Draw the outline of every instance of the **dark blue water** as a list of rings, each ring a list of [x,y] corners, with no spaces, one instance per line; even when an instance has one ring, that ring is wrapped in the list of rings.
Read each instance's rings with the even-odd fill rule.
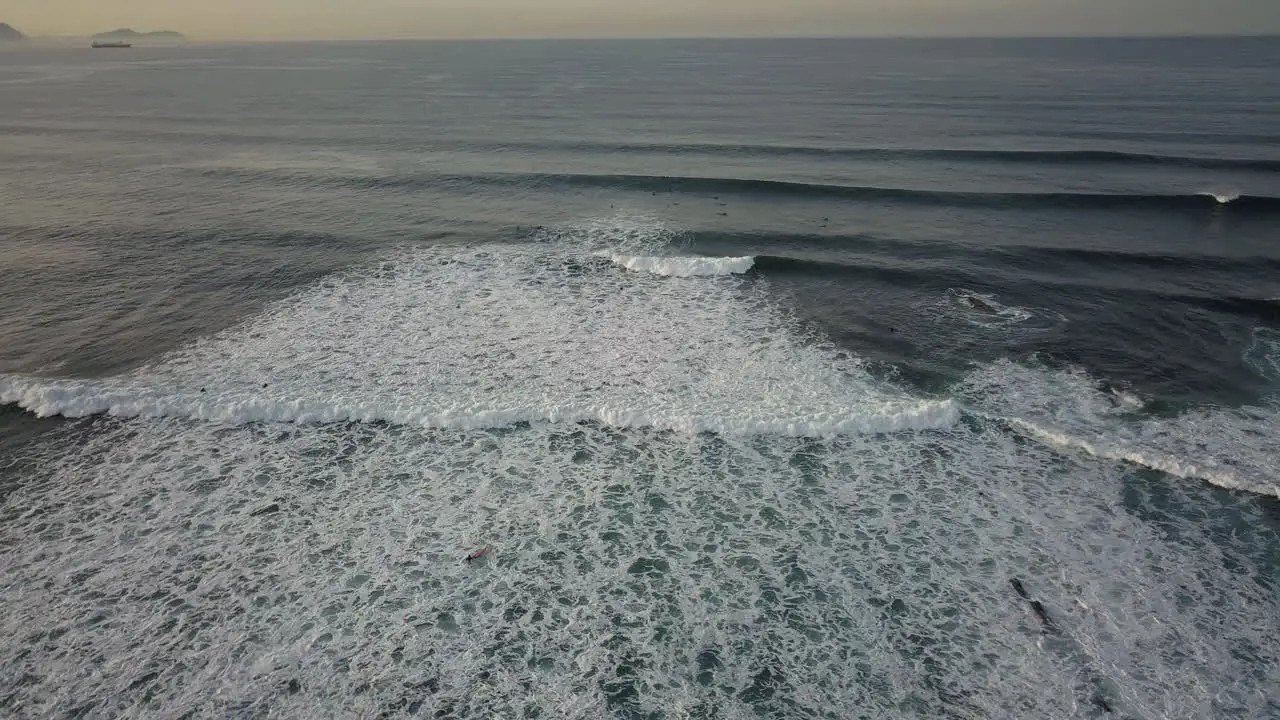
[[[1280,41],[1233,40],[696,41],[492,42],[198,46],[106,52],[34,46],[0,52],[0,635],[0,709],[9,716],[556,717],[1280,717],[1280,455],[1275,448],[1280,384]]]

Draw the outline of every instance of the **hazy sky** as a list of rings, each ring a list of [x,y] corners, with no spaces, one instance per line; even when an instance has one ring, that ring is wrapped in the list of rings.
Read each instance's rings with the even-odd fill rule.
[[[140,30],[177,29],[197,39],[439,37],[809,35],[918,35],[1280,33],[1280,0],[0,0],[0,19],[31,35],[83,35],[121,26]]]

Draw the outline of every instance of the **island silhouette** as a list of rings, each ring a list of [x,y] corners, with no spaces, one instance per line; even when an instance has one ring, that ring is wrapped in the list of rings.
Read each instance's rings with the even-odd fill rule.
[[[11,41],[18,41],[27,40],[26,36],[15,28],[6,23],[0,22],[0,42]]]

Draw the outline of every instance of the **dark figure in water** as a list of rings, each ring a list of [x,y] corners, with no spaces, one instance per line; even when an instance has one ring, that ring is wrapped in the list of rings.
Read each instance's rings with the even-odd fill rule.
[[[465,559],[466,563],[471,563],[481,557],[488,551],[488,547],[486,546],[469,554]]]
[[[961,301],[970,308],[982,312],[990,314],[998,314],[998,310],[991,304],[987,301],[975,296],[966,295],[961,297]]]
[[[1032,609],[1038,617],[1047,632],[1058,633],[1059,631],[1055,624],[1040,601],[1032,599],[1019,579],[1013,577],[1010,581],[1014,589],[1023,599],[1028,601]]]

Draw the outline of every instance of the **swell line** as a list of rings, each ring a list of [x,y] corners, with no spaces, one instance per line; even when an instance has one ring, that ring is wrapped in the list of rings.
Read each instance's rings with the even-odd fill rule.
[[[926,206],[967,207],[989,209],[1066,209],[1089,210],[1129,209],[1168,210],[1204,210],[1229,206],[1234,211],[1258,213],[1280,213],[1280,197],[1246,195],[1184,194],[1152,194],[973,192],[827,184],[751,178],[646,175],[638,174],[536,173],[418,174],[360,176],[295,172],[207,169],[200,172],[206,176],[227,175],[245,180],[259,178],[299,185],[351,187],[364,190],[381,189],[465,191],[486,188],[536,190],[575,189],[611,189],[652,193],[687,193],[711,195],[765,196],[779,198],[818,199],[829,198]]]
[[[626,154],[695,154],[719,156],[748,156],[824,158],[846,160],[890,161],[903,160],[928,160],[1017,164],[1091,165],[1134,165],[1280,173],[1280,159],[1221,158],[1100,150],[1017,150],[926,148],[851,148],[796,145],[768,145],[713,143],[663,143],[547,140],[529,142],[465,143],[477,149],[499,149],[535,152],[541,150]]]
[[[500,186],[588,188],[595,189],[615,188],[656,193],[683,193],[755,195],[820,199],[831,198],[919,205],[1009,209],[1045,208],[1052,209],[1116,209],[1201,210],[1229,206],[1234,210],[1257,212],[1280,212],[1280,198],[1267,196],[1217,196],[1210,194],[1149,194],[964,192],[868,186],[853,186],[747,178],[605,174],[544,173],[540,174],[497,174],[451,177],[452,181],[482,185],[491,184]],[[379,186],[417,186],[424,178],[388,178],[372,181]]]

